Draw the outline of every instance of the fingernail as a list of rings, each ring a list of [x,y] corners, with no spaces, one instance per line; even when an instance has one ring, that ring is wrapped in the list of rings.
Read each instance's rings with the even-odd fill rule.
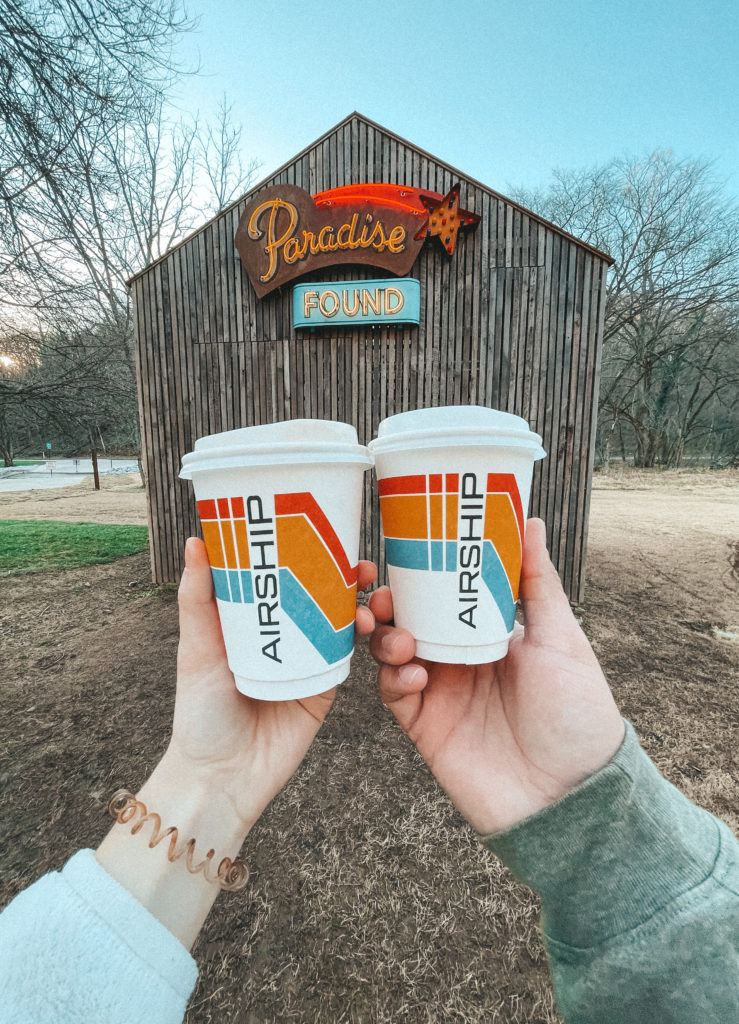
[[[385,654],[390,655],[396,651],[401,638],[394,631],[385,635],[382,640],[382,648]]]
[[[418,682],[422,677],[424,669],[416,665],[405,665],[399,669],[399,679],[402,684],[412,684]]]

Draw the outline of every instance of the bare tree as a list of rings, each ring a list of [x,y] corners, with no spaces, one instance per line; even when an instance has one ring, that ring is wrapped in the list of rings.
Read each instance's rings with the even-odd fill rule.
[[[102,419],[117,421],[131,399],[125,368],[120,366],[121,354],[117,339],[106,334],[105,329],[98,326],[96,330],[78,331],[70,336],[57,328],[48,334],[17,333],[0,338],[0,449],[6,465],[11,465],[17,444],[40,443],[40,435],[52,431],[58,439],[66,439],[72,447],[84,446],[92,425],[98,425]]]
[[[163,95],[177,69],[172,59],[173,45],[180,33],[189,27],[178,0],[1,0],[0,5],[0,218],[0,237],[10,255],[10,269],[16,269],[28,246],[19,218],[33,190],[44,186],[50,192],[65,192],[86,170],[79,162],[80,140],[97,136],[100,124],[124,123],[143,100]],[[7,256],[0,269],[9,269]]]
[[[706,434],[707,417],[731,401],[739,378],[737,305],[739,301],[739,217],[736,206],[728,201],[705,162],[676,159],[671,153],[657,152],[644,159],[620,159],[590,171],[557,171],[550,186],[541,193],[520,194],[523,200],[569,230],[611,253],[616,261],[609,279],[605,329],[599,439],[607,459],[613,438],[626,439],[637,465],[679,465],[689,445],[695,446]]]
[[[82,321],[90,323],[90,301],[109,295],[112,272],[95,258],[98,233],[88,214],[95,210],[98,223],[108,216],[111,176],[105,161],[93,157],[105,131],[128,122],[137,110],[160,102],[179,70],[172,55],[178,36],[190,27],[179,0],[0,0],[0,301],[0,331],[43,329],[50,323],[60,323],[67,331]]]
[[[0,101],[0,195],[5,201],[0,217],[0,338],[28,337],[41,364],[25,365],[23,374],[0,374],[0,405],[17,410],[22,399],[27,408],[67,423],[69,435],[89,395],[104,403],[114,392],[124,414],[135,424],[135,382],[127,277],[161,254],[211,212],[248,187],[256,165],[241,162],[241,128],[232,124],[226,99],[212,125],[200,126],[196,118],[175,119],[168,113],[167,92],[178,72],[172,54],[178,35],[189,27],[178,0],[0,0]],[[114,366],[119,376],[114,388],[106,367]]]
[[[207,124],[197,138],[199,163],[202,175],[209,187],[209,196],[203,211],[210,217],[218,213],[246,191],[260,167],[260,162],[254,157],[245,164],[243,160],[242,127],[233,120],[232,107],[224,94],[213,122]]]
[[[0,15],[0,198],[11,204],[46,175],[63,174],[75,166],[69,152],[71,143],[82,133],[95,126],[102,110],[121,118],[142,93],[160,94],[177,69],[173,59],[173,43],[179,34],[191,27],[178,0],[1,0]]]
[[[172,120],[167,117],[164,98],[154,95],[128,111],[125,122],[100,115],[97,124],[68,143],[78,174],[62,185],[53,175],[29,190],[14,211],[16,245],[5,253],[4,307],[15,324],[23,309],[69,327],[103,321],[119,330],[131,359],[126,280],[130,275],[163,253],[204,218],[203,207],[213,211],[248,189],[257,164],[253,160],[245,169],[240,157],[241,128],[230,125],[227,106],[222,106],[216,128],[201,128],[196,120]]]

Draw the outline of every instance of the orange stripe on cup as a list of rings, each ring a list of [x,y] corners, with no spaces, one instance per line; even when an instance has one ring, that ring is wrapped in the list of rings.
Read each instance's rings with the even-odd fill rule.
[[[275,495],[275,512],[278,517],[288,515],[304,515],[311,523],[316,533],[322,540],[331,553],[347,585],[356,584],[357,576],[357,567],[350,564],[340,540],[327,517],[310,492],[297,492],[299,493],[281,494]]]
[[[442,516],[442,504],[443,498],[440,493],[433,493],[429,495],[430,538],[435,540],[439,540],[443,539],[442,532],[443,525]],[[439,487],[440,485],[440,475],[439,477]]]
[[[509,495],[514,511],[520,537],[522,544],[525,530],[525,518],[515,475],[511,473],[489,473],[487,483],[487,493],[504,493]]]
[[[388,537],[412,539],[425,539],[427,535],[427,519],[426,494],[411,494],[395,495],[391,494],[380,498],[380,505],[384,535]]]
[[[314,524],[302,515],[278,515],[276,526],[280,564],[282,568],[290,570],[329,621],[334,630],[344,629],[354,621],[356,602],[356,583],[352,582],[348,585],[332,554],[316,531]]]
[[[510,585],[514,600],[517,600],[522,559],[522,549],[516,512],[509,494],[494,493],[487,495],[485,514],[485,526],[484,535],[486,539],[491,541],[499,556]]]
[[[225,568],[226,564],[224,558],[219,525],[217,520],[208,519],[204,520],[201,519],[201,528],[208,555],[208,559],[211,567],[218,568]]]
[[[226,561],[226,566],[230,568],[237,568],[236,554],[232,526],[232,522],[229,518],[221,521],[221,526],[224,552]]]
[[[246,524],[243,519],[237,519],[233,521],[233,527],[236,539],[236,543],[239,559],[240,568],[245,569],[250,568],[250,559],[247,535]]]
[[[446,540],[456,540],[458,535],[458,497],[456,493],[452,494],[447,493],[446,498]]]

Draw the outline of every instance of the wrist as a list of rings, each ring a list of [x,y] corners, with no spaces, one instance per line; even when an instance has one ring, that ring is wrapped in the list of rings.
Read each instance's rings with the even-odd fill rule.
[[[126,824],[116,823],[98,848],[96,856],[101,866],[140,903],[159,919],[187,948],[191,947],[221,887],[213,877],[223,858],[236,859],[250,826],[236,810],[224,787],[223,774],[197,766],[170,747],[136,797],[146,808],[146,815]],[[214,850],[210,874],[188,868],[186,848],[189,840],[194,840],[191,862],[196,865],[206,862],[208,851]],[[178,855],[173,861],[170,856],[173,837]],[[153,847],[149,844],[158,834],[159,840]],[[171,828],[177,829],[176,837],[166,831]]]
[[[203,854],[210,848],[215,849],[217,858],[236,856],[257,817],[245,818],[237,809],[229,794],[229,775],[210,766],[195,764],[171,745],[137,795],[150,810],[160,816],[164,830],[171,825],[177,827],[181,844],[193,836],[197,842],[197,850]]]
[[[606,765],[556,803],[504,832],[483,837],[488,847],[499,856],[517,878],[535,890],[542,900],[544,929],[549,938],[580,948],[594,946],[617,933],[631,930],[654,915],[673,898],[700,883],[709,875],[721,845],[718,826],[712,817],[690,802],[661,775],[641,748],[632,727],[628,726],[622,746]]]
[[[520,746],[506,759],[502,773],[499,758],[492,765],[489,759],[481,759],[476,765],[472,758],[458,774],[453,789],[448,778],[440,780],[452,797],[459,810],[477,832],[486,836],[507,832],[559,803],[611,761],[623,743],[625,724],[619,713],[590,726],[589,730],[579,728],[577,737],[566,742],[555,734],[548,743],[545,737],[537,746],[535,755],[525,754]]]

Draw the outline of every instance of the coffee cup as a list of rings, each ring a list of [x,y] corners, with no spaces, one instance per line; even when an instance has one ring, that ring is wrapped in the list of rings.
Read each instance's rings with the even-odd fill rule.
[[[545,456],[540,436],[531,431],[524,418],[475,405],[412,410],[383,420],[369,448],[375,460],[387,569],[393,597],[395,623],[414,634],[418,657],[446,663],[475,664],[497,661],[506,655],[515,620],[521,570],[524,534],[534,463]]]
[[[372,462],[365,447],[359,445],[355,428],[342,422],[302,419],[240,429],[201,437],[182,461],[181,478],[192,480],[203,538],[206,545],[229,665],[240,692],[262,700],[284,700],[308,697],[326,690],[347,679],[354,643],[358,552],[364,474]]]

